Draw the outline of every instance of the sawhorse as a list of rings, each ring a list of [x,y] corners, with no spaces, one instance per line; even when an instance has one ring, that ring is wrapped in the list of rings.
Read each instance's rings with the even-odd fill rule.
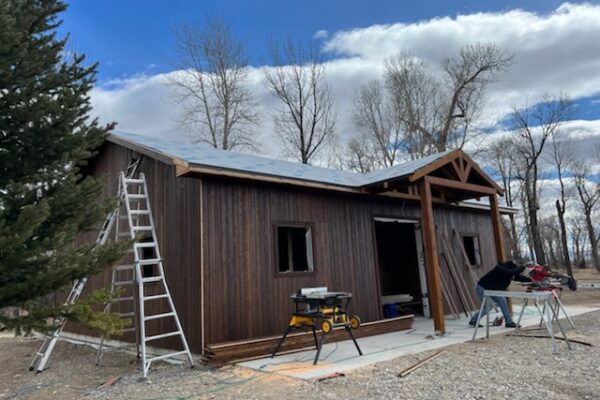
[[[493,301],[490,297],[503,297],[511,299],[525,299],[517,324],[521,321],[524,309],[527,305],[529,300],[532,300],[541,317],[552,340],[553,350],[556,355],[558,352],[558,346],[554,335],[553,322],[555,320],[565,340],[569,349],[572,349],[571,344],[558,318],[559,307],[552,307],[550,300],[554,297],[553,293],[548,291],[540,292],[527,292],[507,291],[485,290],[474,331],[472,341],[475,341],[480,323],[482,311],[491,305]],[[486,338],[489,338],[489,311],[486,315]],[[539,302],[543,302],[543,311],[540,307]]]
[[[552,312],[554,320],[558,320],[561,310],[564,315],[573,329],[576,327],[573,321],[566,311],[560,299],[561,289],[559,288],[554,288],[546,291],[552,293],[551,299],[555,300],[553,305],[551,300],[548,304],[555,309]],[[519,322],[523,314],[524,307],[527,305],[527,298],[519,317]],[[542,326],[543,321],[541,318],[538,326]],[[546,311],[545,309],[546,305],[544,304],[542,311]]]

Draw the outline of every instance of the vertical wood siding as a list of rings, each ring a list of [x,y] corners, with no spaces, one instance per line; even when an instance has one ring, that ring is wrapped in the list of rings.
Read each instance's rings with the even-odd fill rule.
[[[152,210],[156,226],[160,252],[163,259],[166,278],[175,305],[192,351],[200,353],[202,348],[201,341],[202,326],[200,304],[200,290],[201,286],[200,267],[201,242],[200,237],[200,198],[201,180],[190,178],[176,178],[175,168],[153,159],[144,156],[137,171],[144,173],[146,177]],[[118,175],[137,154],[120,146],[106,142],[98,155],[90,165],[88,173],[105,178],[107,185],[106,196],[115,196],[117,192]],[[147,335],[163,332],[173,331],[175,327],[172,319],[164,318],[147,322]],[[96,289],[109,286],[111,278],[110,272],[106,272],[90,279],[84,294]],[[164,312],[166,304],[164,300],[146,302],[146,315]],[[179,338],[167,338],[149,343],[156,347],[181,348]],[[84,329],[68,324],[66,329],[77,333],[94,334]],[[135,340],[132,334],[127,334],[122,339],[129,341]],[[87,234],[85,240],[95,240],[95,234]],[[150,294],[158,288],[148,287],[145,293]],[[119,310],[125,312],[132,310],[124,307]]]
[[[221,179],[204,178],[205,219],[204,223],[205,241],[204,245],[207,286],[207,344],[282,333],[294,306],[288,297],[300,287],[327,286],[330,290],[353,292],[352,310],[366,322],[383,318],[380,302],[377,260],[374,244],[374,216],[421,219],[418,204],[401,200],[317,191]],[[274,223],[287,222],[311,223],[313,229],[314,274],[284,276],[277,274]],[[481,243],[483,267],[475,271],[478,275],[495,264],[490,216],[486,213],[436,207],[434,215],[439,241],[443,230],[451,240],[453,231],[479,233]],[[455,254],[463,260],[456,241],[450,240]],[[445,279],[450,280],[445,264],[442,270]],[[453,297],[459,298],[453,287]]]
[[[164,261],[167,280],[192,351],[200,354],[202,347],[201,286],[203,282],[205,291],[205,343],[215,343],[282,333],[294,308],[288,296],[301,287],[326,286],[331,290],[352,292],[354,297],[350,308],[366,322],[382,318],[375,238],[374,217],[381,217],[421,219],[418,203],[397,199],[312,190],[218,178],[177,178],[173,166],[145,157],[138,170],[146,174],[160,248]],[[303,222],[311,224],[315,270],[313,274],[289,276],[277,275],[274,227],[275,222]],[[475,271],[478,276],[496,264],[491,220],[488,212],[435,207],[434,216],[439,244],[442,239],[441,232],[445,231],[460,261],[462,257],[451,231],[479,233],[483,267]],[[134,154],[129,149],[107,142],[89,168],[90,174],[107,177],[107,195],[116,195],[118,173],[125,168]],[[107,286],[110,281],[110,273],[105,273],[91,279],[86,291]],[[154,345],[178,348],[178,340],[164,339]],[[171,327],[148,324],[150,332]],[[200,276],[201,252],[204,252],[204,278]],[[441,269],[445,279],[449,279],[447,268],[442,260]],[[70,331],[91,334],[79,327],[69,326]],[[201,190],[204,206],[202,222],[200,206]],[[160,313],[160,308],[150,306],[149,313]],[[85,240],[93,240],[95,235],[86,235]],[[201,223],[205,232],[201,240]],[[459,298],[453,287],[453,296]]]

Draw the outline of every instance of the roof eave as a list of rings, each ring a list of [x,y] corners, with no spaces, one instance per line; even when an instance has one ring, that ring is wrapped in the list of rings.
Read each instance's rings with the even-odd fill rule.
[[[158,160],[167,164],[172,165],[184,167],[188,167],[188,162],[180,158],[172,156],[172,155],[158,151],[158,150],[127,140],[115,135],[109,134],[106,138],[107,141],[117,144],[139,153]]]

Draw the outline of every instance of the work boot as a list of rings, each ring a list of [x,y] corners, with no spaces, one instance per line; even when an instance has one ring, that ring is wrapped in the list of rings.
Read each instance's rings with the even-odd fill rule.
[[[469,321],[469,325],[472,327],[475,327],[476,325],[476,322],[477,321],[471,321],[473,320]],[[478,325],[477,325],[478,327],[482,327],[484,326],[480,324]]]
[[[505,325],[506,328],[518,328],[522,326],[518,325],[514,322],[507,322]]]

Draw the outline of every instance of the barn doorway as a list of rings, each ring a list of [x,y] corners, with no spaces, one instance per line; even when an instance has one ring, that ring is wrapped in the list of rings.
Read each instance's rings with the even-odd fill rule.
[[[429,317],[429,304],[427,294],[427,284],[425,272],[420,226],[417,220],[409,220],[386,218],[375,218],[375,233],[380,285],[382,311],[385,317],[392,317],[405,313],[409,313]]]

